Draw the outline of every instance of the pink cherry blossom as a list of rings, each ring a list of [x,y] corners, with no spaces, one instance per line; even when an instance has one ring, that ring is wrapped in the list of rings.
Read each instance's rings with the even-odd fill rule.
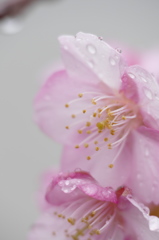
[[[29,240],[56,240],[63,239],[80,240],[84,239],[99,240],[107,239],[114,240],[151,240],[149,239],[158,240],[159,238],[159,218],[156,216],[150,216],[150,210],[142,204],[138,203],[133,197],[130,190],[124,186],[116,191],[115,191],[110,187],[101,187],[88,173],[80,171],[82,172],[74,172],[66,175],[61,174],[53,180],[46,194],[47,201],[52,205],[33,226],[29,235]]]
[[[103,186],[108,185],[114,188],[127,183],[134,193],[141,201],[159,203],[159,176],[158,172],[159,166],[158,144],[159,140],[159,86],[154,76],[138,65],[127,66],[118,50],[112,48],[99,37],[89,34],[79,33],[75,36],[63,36],[59,38],[63,60],[65,68],[52,74],[40,90],[35,100],[35,109],[36,113],[35,120],[42,130],[52,138],[66,145],[63,155],[62,169],[67,170],[73,170],[78,167],[90,172]]]

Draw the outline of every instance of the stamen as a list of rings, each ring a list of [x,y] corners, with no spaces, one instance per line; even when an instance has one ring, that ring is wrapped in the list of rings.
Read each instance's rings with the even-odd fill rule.
[[[65,107],[68,108],[69,106],[69,104],[65,104]]]
[[[87,156],[87,160],[90,160],[92,158],[89,156]]]
[[[80,93],[79,92],[78,97],[82,98],[80,97],[83,97],[83,95],[84,94]]]
[[[85,143],[84,146],[86,148],[90,147],[89,146],[89,144]]]
[[[82,134],[82,130],[78,130],[78,133],[81,134]]]
[[[69,126],[65,126],[66,129],[69,129]]]
[[[83,110],[83,113],[86,113],[86,110]]]
[[[72,115],[71,117],[74,118],[77,116],[73,114]]]

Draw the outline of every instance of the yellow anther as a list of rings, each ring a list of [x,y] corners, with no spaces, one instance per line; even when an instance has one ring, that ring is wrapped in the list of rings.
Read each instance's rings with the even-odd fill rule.
[[[97,115],[97,113],[93,113],[93,117],[96,117]]]
[[[91,217],[94,217],[96,213],[95,211],[92,211],[90,214]]]
[[[65,104],[65,107],[68,108],[69,106],[69,104]]]
[[[66,129],[69,129],[69,126],[65,126]]]
[[[102,110],[100,107],[98,110],[99,114]]]
[[[81,134],[82,134],[82,130],[78,130],[78,133]]]
[[[88,126],[91,126],[91,122],[87,122],[86,125],[86,126],[90,127]]]
[[[103,130],[105,126],[103,122],[98,122],[96,125],[99,130]]]
[[[60,219],[63,215],[62,214],[58,214],[58,216]]]
[[[90,160],[92,158],[89,156],[87,156],[87,160]]]
[[[102,133],[102,130],[98,130],[98,133]]]
[[[90,147],[89,146],[89,144],[85,143],[84,146],[86,148]]]
[[[91,131],[89,130],[85,132],[88,134],[91,134]]]
[[[113,168],[114,166],[115,165],[111,164],[107,166],[109,166],[109,168]]]
[[[100,231],[99,230],[95,230],[95,234],[100,235]]]
[[[121,117],[123,118],[121,119],[126,120],[126,117],[124,116]]]
[[[74,225],[76,220],[72,218],[68,218],[67,221],[72,225]]]
[[[84,113],[86,113],[86,110],[81,111]]]
[[[110,130],[111,135],[115,135],[115,130],[113,129]]]
[[[79,92],[78,97],[82,98],[80,97],[83,97],[83,95],[84,94],[80,93]]]
[[[112,149],[112,144],[110,142],[108,145],[108,149]]]
[[[98,150],[101,148],[97,147],[95,149],[96,151],[100,151]]]
[[[79,145],[76,145],[75,148],[79,148]]]
[[[101,116],[100,112],[98,115],[98,118],[102,117]]]
[[[71,117],[74,118],[77,116],[73,114],[72,113]]]
[[[104,138],[105,143],[107,140],[108,142],[108,138]]]
[[[91,99],[92,104],[96,105],[97,104],[93,98],[92,101]]]
[[[87,228],[90,229],[92,228],[92,225],[89,224]]]
[[[94,141],[94,144],[98,144],[98,141]]]

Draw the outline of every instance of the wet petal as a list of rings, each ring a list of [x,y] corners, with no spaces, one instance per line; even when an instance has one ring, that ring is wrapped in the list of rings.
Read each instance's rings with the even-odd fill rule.
[[[155,204],[159,204],[159,176],[158,172],[159,166],[158,147],[159,137],[159,132],[145,127],[141,127],[136,131],[131,132],[129,148],[132,153],[132,154],[131,158],[129,160],[132,164],[130,179],[130,185],[129,185],[135,195],[143,202],[150,203],[151,201],[155,203]]]
[[[126,226],[130,232],[131,233],[135,233],[136,237],[139,237],[136,239],[147,240],[151,240],[149,239],[157,240],[159,237],[159,231],[158,233],[159,228],[154,228],[154,223],[152,223],[152,216],[149,215],[149,209],[142,204],[137,202],[132,196],[127,196],[128,201],[131,203],[128,208],[122,211],[122,214],[124,219],[126,223]],[[159,220],[156,216],[156,224]]]
[[[124,71],[124,64],[122,59],[120,53],[112,48],[102,40],[95,35],[82,33],[78,33],[75,37],[73,36],[60,36],[59,40],[61,44],[62,54],[65,66],[70,76],[76,77],[82,81],[89,82],[92,84],[96,83],[100,81],[104,82],[107,86],[114,89],[118,89],[121,83],[120,79]]]
[[[80,197],[89,196],[95,199],[103,201],[116,202],[117,202],[116,194],[115,193],[113,189],[109,187],[104,188],[98,185],[94,178],[88,173],[80,170],[81,171],[75,171],[71,173],[58,175],[51,183],[47,191],[46,196],[46,200],[51,204],[55,205],[59,205],[65,202],[65,203],[71,200],[72,201],[76,201]]]
[[[97,99],[105,94],[105,87],[101,83],[97,86],[86,84],[82,86],[81,82],[74,79],[69,78],[65,70],[53,73],[40,90],[36,97],[34,105],[35,107],[35,121],[44,132],[50,137],[55,139],[60,142],[70,144],[74,143],[75,145],[82,141],[84,134],[85,138],[88,134],[83,132],[82,136],[79,134],[80,128],[86,127],[86,123],[90,120],[90,116],[95,110],[97,108],[92,102],[93,97],[96,96]]]
[[[129,93],[130,87],[126,88],[130,85],[131,89],[132,89],[131,93],[131,97],[136,103],[137,101],[142,115],[142,119],[145,124],[150,127],[159,129],[159,117],[158,113],[159,105],[159,85],[157,81],[152,74],[149,73],[145,70],[138,66],[130,66],[132,67],[128,67],[127,72],[128,76],[127,81],[127,86],[124,87],[127,98],[129,95],[127,97],[127,90]]]

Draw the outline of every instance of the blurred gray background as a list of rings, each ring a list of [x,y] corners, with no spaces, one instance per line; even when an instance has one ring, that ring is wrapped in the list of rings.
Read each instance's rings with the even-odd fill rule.
[[[35,194],[38,188],[40,174],[47,169],[57,164],[60,158],[61,146],[49,139],[38,130],[33,121],[33,109],[32,105],[33,99],[39,87],[45,76],[60,57],[57,36],[64,34],[74,34],[80,31],[92,33],[102,36],[109,40],[114,40],[142,50],[146,49],[153,48],[159,45],[159,33],[158,29],[159,17],[159,0],[122,0],[118,1],[114,0],[55,0],[49,1],[45,0],[35,3],[29,7],[25,14],[17,18],[19,27],[23,29],[16,34],[7,34],[7,30],[1,22],[0,27],[0,81],[1,85],[0,90],[0,136],[1,142],[0,159],[1,163],[0,172],[0,240],[19,240],[26,239],[27,232],[30,226],[35,220],[39,214],[35,198]]]

